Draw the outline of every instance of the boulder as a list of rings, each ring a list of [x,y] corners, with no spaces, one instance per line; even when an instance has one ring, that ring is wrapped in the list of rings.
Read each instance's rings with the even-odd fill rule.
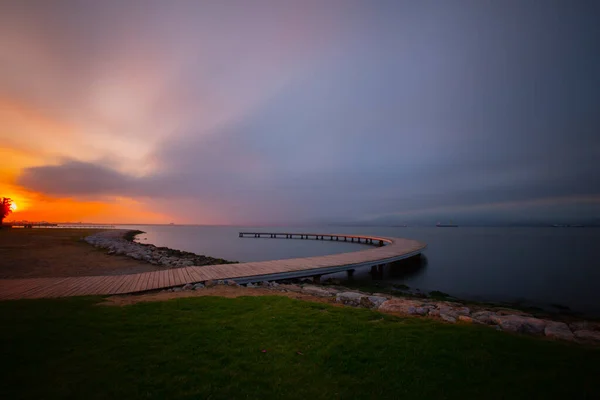
[[[600,332],[598,331],[584,330],[579,330],[573,333],[576,339],[582,342],[594,344],[600,344]]]
[[[308,294],[316,296],[325,297],[331,297],[332,295],[328,290],[315,286],[311,285],[307,285],[302,288],[302,292]]]
[[[227,283],[223,280],[217,280],[217,285],[224,285]]]
[[[440,313],[440,318],[447,322],[454,323],[458,322],[457,321],[457,319],[453,316],[448,314],[442,313]]]
[[[546,326],[544,332],[545,336],[552,338],[563,340],[572,341],[574,340],[574,336],[570,329],[569,329],[568,325],[562,322],[552,321],[546,321]]]
[[[301,292],[302,290],[303,289],[299,286],[294,284],[280,284],[279,287],[279,289],[281,289],[296,292]]]
[[[336,298],[336,302],[341,303],[345,305],[356,307],[359,307],[361,304],[361,300],[363,296],[362,294],[353,292],[342,292],[337,294]]]
[[[362,306],[368,308],[377,308],[381,306],[386,300],[387,302],[387,298],[379,296],[365,296],[360,299],[361,305]]]
[[[268,281],[262,281],[261,283],[260,281],[260,286],[264,287],[268,287],[270,286]]]
[[[435,317],[439,317],[440,315],[440,310],[438,309],[430,309],[429,312],[429,316]]]
[[[246,286],[248,288],[256,288],[256,286],[252,283],[247,283]]]
[[[429,308],[425,307],[416,307],[414,310],[414,314],[417,315],[426,316],[428,313],[429,312]]]
[[[459,315],[456,310],[455,308],[447,306],[440,306],[439,308],[440,312],[440,316],[443,315],[447,315],[452,317],[455,319],[457,319]]]
[[[227,280],[226,283],[228,286],[236,286],[234,287],[240,286],[233,280]]]
[[[494,310],[495,314],[502,316],[509,315],[514,315],[526,317],[533,317],[533,315],[522,311],[508,308],[495,308]]]
[[[584,330],[591,331],[600,331],[600,322],[581,321],[577,321],[569,324],[570,328],[574,331]]]
[[[201,283],[198,283],[194,285],[194,290],[199,290],[205,288],[205,285]]]
[[[174,292],[181,292],[183,290],[182,287],[176,287],[171,290]]]
[[[272,282],[270,282],[270,287],[278,287],[279,285],[280,284],[274,281]]]
[[[477,321],[481,323],[490,325],[494,324],[494,322],[492,318],[491,318],[494,313],[489,311],[479,311],[472,314],[471,317],[474,321]]]
[[[183,290],[193,290],[194,286],[191,284],[189,283],[183,286]]]
[[[465,323],[473,323],[474,320],[471,317],[463,315],[459,315],[458,320]]]
[[[513,332],[536,335],[540,335],[544,334],[546,323],[544,320],[516,315],[492,315],[491,320],[496,324],[502,328],[502,330]]]
[[[405,314],[416,314],[416,309],[422,305],[422,302],[413,300],[405,299],[393,298],[395,299],[388,300],[381,304],[379,310],[383,312],[387,312]]]
[[[459,315],[460,316],[469,316],[471,312],[471,310],[467,307],[457,307],[459,308],[454,308],[455,313]]]
[[[207,288],[209,288],[215,286],[216,286],[217,283],[213,280],[208,280],[204,283]]]

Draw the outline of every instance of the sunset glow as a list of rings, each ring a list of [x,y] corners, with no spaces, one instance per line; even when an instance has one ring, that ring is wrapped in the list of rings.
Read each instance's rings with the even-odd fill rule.
[[[457,13],[419,3],[409,6],[403,2],[303,2],[301,7],[277,1],[233,7],[217,2],[159,2],[150,7],[138,2],[92,2],[75,8],[61,2],[54,4],[14,1],[0,7],[0,196],[12,198],[19,206],[10,217],[23,220],[221,224],[328,222],[393,223],[414,216],[415,221],[492,217],[507,220],[524,216],[551,222],[556,218],[598,219],[600,204],[580,201],[600,194],[597,177],[598,123],[593,112],[600,104],[595,86],[600,70],[595,42],[587,32],[597,24],[549,6],[541,20],[534,4],[513,15],[508,7],[485,2]],[[502,51],[492,52],[497,39],[505,36],[508,25],[514,37]],[[544,203],[542,208],[526,206],[532,202]]]

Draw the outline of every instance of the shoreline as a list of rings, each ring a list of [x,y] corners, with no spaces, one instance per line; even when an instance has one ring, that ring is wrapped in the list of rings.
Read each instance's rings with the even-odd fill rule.
[[[579,319],[586,318],[596,320],[600,319],[598,315],[570,309],[569,307],[556,304],[523,303],[507,301],[478,300],[456,297],[437,290],[427,291],[409,287],[403,284],[392,283],[388,285],[376,281],[372,284],[366,284],[346,285],[349,281],[341,281],[335,278],[327,278],[322,282],[315,285],[324,287],[333,286],[342,287],[349,291],[358,291],[362,293],[384,293],[388,295],[417,300],[449,301],[477,307],[500,308],[509,308],[536,315],[540,315],[546,318],[575,318]],[[158,247],[152,244],[146,244],[135,241],[136,236],[147,232],[138,230],[111,229],[113,230],[100,232],[121,232],[121,239],[150,250],[169,254],[172,261],[167,264],[156,264],[143,258],[135,258],[140,256],[135,254],[111,253],[111,249],[107,254],[128,256],[139,261],[148,262],[154,265],[178,268],[192,265],[196,266],[240,263],[236,261],[230,261],[165,247]],[[294,278],[290,279],[275,280],[276,282],[301,283],[314,284],[311,278]],[[191,263],[194,259],[201,260],[209,260],[206,264]],[[419,256],[399,261],[401,263],[411,262]],[[210,260],[215,261],[210,264]]]
[[[343,307],[370,309],[385,314],[415,318],[423,318],[451,324],[468,324],[485,326],[498,331],[587,345],[600,345],[600,321],[566,316],[552,316],[535,314],[507,307],[465,303],[457,301],[434,300],[430,298],[422,299],[395,296],[384,293],[367,293],[340,286],[332,286],[316,285],[311,282],[294,283],[290,280],[274,281],[240,285],[232,280],[208,281],[201,283],[181,285],[170,288],[106,297],[106,305],[129,305],[141,302],[166,301],[174,298],[208,296],[240,297],[245,296],[285,296],[304,301],[321,302]]]
[[[136,236],[145,232],[137,230],[116,229],[99,232],[84,238],[83,240],[94,247],[108,250],[107,255],[120,255],[161,267],[176,268],[180,267],[231,264],[237,263],[237,261],[231,261],[207,256],[165,247],[158,247],[152,244],[145,244],[134,241]]]

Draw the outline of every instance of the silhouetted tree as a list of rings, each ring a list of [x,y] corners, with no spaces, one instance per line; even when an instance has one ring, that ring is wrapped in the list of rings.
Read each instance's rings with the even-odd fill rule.
[[[2,224],[5,217],[7,216],[13,211],[11,207],[13,201],[9,198],[4,198],[4,196],[1,200],[0,205],[0,229],[2,228]]]

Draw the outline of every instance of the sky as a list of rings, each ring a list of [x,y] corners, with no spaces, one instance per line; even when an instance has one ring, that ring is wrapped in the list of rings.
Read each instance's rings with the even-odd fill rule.
[[[389,1],[385,0],[163,1],[144,0],[64,1],[0,0],[0,196],[12,197],[19,207],[10,219],[120,223],[259,224],[321,223],[409,223],[539,220],[558,222],[600,219],[600,3],[593,1]]]

